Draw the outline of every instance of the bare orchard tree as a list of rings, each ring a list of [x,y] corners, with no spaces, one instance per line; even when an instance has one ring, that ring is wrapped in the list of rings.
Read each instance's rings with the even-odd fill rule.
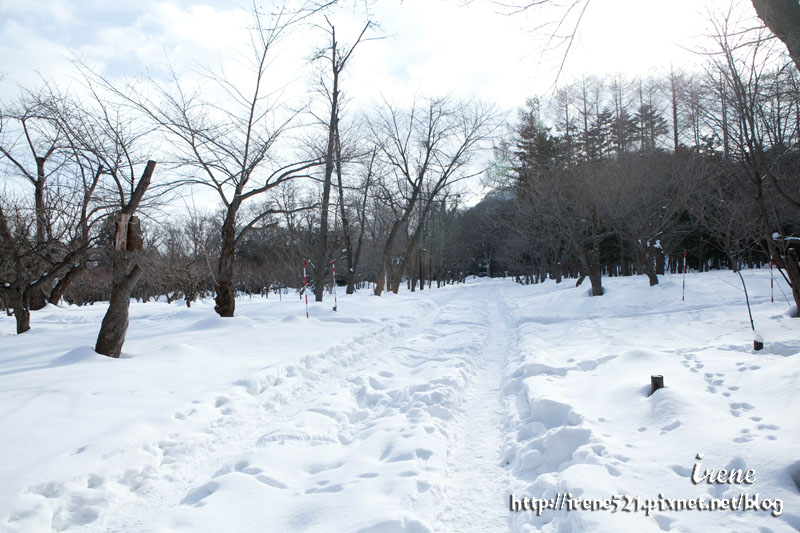
[[[100,168],[89,170],[79,162],[82,152],[73,151],[63,120],[63,111],[75,105],[69,98],[53,93],[45,83],[38,91],[24,91],[18,108],[12,107],[0,117],[0,163],[7,188],[0,200],[0,295],[14,311],[18,334],[30,329],[30,311],[41,307],[48,291],[52,302],[57,303],[75,267],[82,263],[86,252],[93,244],[90,227],[99,214],[90,206],[99,177]],[[12,193],[15,181],[23,189],[29,183],[34,189],[33,198]]]
[[[97,353],[116,358],[120,356],[129,323],[128,316],[131,294],[143,272],[139,262],[143,244],[141,224],[136,214],[138,209],[145,205],[145,194],[152,191],[151,182],[157,162],[143,158],[142,152],[152,130],[143,127],[141,116],[132,112],[117,99],[111,100],[120,93],[116,91],[102,91],[87,79],[87,88],[92,97],[81,102],[78,108],[82,111],[65,122],[65,133],[82,166],[93,170],[104,178],[94,187],[108,216],[105,220],[104,233],[101,237],[112,265],[112,283],[109,307],[103,319],[95,348]],[[151,195],[149,202],[154,202],[157,195]]]
[[[22,201],[16,201],[5,193],[0,201],[0,296],[9,309],[13,310],[16,322],[16,330],[18,334],[30,330],[30,305],[31,293],[51,284],[61,275],[68,270],[70,266],[82,253],[83,249],[69,250],[62,245],[62,239],[67,240],[72,229],[67,219],[43,246],[37,244],[35,238],[35,217],[31,206]]]
[[[427,99],[422,106],[416,102],[408,109],[400,109],[386,102],[371,120],[370,127],[388,171],[386,178],[380,186],[383,199],[391,208],[395,216],[383,246],[382,257],[375,290],[377,296],[384,291],[384,279],[389,276],[389,289],[396,293],[399,289],[401,276],[409,261],[414,258],[429,214],[437,199],[450,185],[479,173],[470,164],[472,158],[483,142],[496,130],[498,123],[494,109],[479,102],[461,102],[443,98]],[[407,241],[395,267],[392,254],[402,231],[410,231]]]
[[[173,156],[181,166],[192,173],[184,182],[209,188],[217,194],[223,205],[220,252],[214,277],[216,287],[215,310],[221,317],[233,317],[235,309],[234,268],[236,247],[250,229],[281,209],[268,209],[248,218],[242,205],[296,178],[307,177],[310,169],[324,162],[318,157],[289,162],[276,149],[279,141],[296,121],[297,113],[283,109],[271,100],[267,86],[270,63],[277,43],[296,24],[325,6],[314,3],[294,11],[284,5],[277,12],[265,14],[253,7],[254,27],[251,34],[250,80],[240,87],[223,73],[208,72],[208,81],[224,95],[219,102],[210,101],[198,90],[190,93],[185,85],[175,77],[171,87],[153,84],[159,100],[140,93],[128,101],[144,112],[166,135],[176,152]]]
[[[48,242],[52,237],[52,208],[48,194],[53,189],[48,182],[61,168],[57,152],[62,135],[57,121],[50,112],[51,97],[44,87],[39,90],[21,89],[21,94],[17,101],[7,105],[0,104],[0,122],[2,122],[0,142],[0,158],[6,164],[5,171],[9,177],[16,176],[20,177],[24,183],[32,188],[34,203],[34,243],[39,252],[43,252]],[[35,310],[41,309],[46,303],[45,284],[38,284],[34,290],[26,290],[26,305]],[[31,267],[35,270],[41,271],[47,269],[47,262],[43,253],[34,253]]]

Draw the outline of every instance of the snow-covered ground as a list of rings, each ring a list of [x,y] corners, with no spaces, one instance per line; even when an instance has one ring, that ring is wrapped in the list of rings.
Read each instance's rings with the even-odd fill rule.
[[[648,287],[645,277],[604,279],[608,294],[595,299],[569,281],[524,287],[507,280],[472,280],[464,285],[376,298],[366,291],[339,299],[339,312],[331,311],[331,301],[311,305],[311,319],[306,319],[302,302],[295,297],[239,300],[236,319],[217,318],[210,300],[187,309],[179,303],[133,304],[123,359],[111,360],[91,351],[106,306],[47,308],[33,314],[31,331],[16,337],[12,318],[0,316],[0,531],[318,531],[322,532],[645,531],[794,531],[800,528],[800,334],[800,320],[788,317],[787,304],[777,287],[775,304],[769,302],[769,270],[745,272],[756,324],[766,348],[754,353],[747,311],[737,276],[727,271],[688,275],[685,301],[681,301],[680,277],[664,276],[659,287]],[[629,510],[650,500],[663,507],[666,499],[731,498],[759,493],[759,499],[782,500],[781,510],[652,511],[568,510],[565,500],[611,498]],[[693,484],[691,477],[697,454],[703,454],[702,469],[752,470],[753,484]],[[558,510],[513,510],[511,494],[525,506],[524,498],[554,498]],[[649,397],[650,375],[663,374],[666,387]]]

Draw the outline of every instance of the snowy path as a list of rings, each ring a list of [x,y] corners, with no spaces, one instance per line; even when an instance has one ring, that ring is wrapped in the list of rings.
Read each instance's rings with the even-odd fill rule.
[[[194,428],[194,435],[157,442],[160,463],[152,491],[137,491],[137,497],[107,514],[102,528],[114,531],[164,529],[220,531],[233,515],[249,513],[247,506],[262,507],[271,499],[271,510],[261,522],[276,531],[285,527],[303,529],[312,526],[313,520],[306,520],[314,514],[302,512],[304,497],[318,492],[334,494],[342,489],[340,484],[317,483],[299,490],[291,490],[291,478],[297,475],[313,475],[342,467],[344,462],[326,461],[329,452],[311,454],[313,462],[295,466],[296,472],[286,463],[306,455],[315,448],[348,448],[363,430],[364,421],[381,415],[360,411],[350,402],[365,394],[364,380],[355,376],[368,374],[376,365],[373,355],[377,352],[404,345],[419,327],[431,319],[431,307],[413,321],[402,317],[368,335],[360,336],[333,347],[321,356],[302,358],[298,364],[240,381],[242,389],[216,398],[214,406],[222,416]],[[207,506],[207,497],[217,492],[224,496],[218,478],[228,479],[235,476],[256,480],[266,493],[261,497],[212,505],[202,514],[212,516],[209,520],[194,521],[190,510]],[[390,377],[391,373],[384,371],[366,380],[370,387],[381,388],[377,380]],[[293,447],[297,448],[297,454],[279,452],[274,448]],[[289,500],[275,506],[278,495],[271,492],[282,492]],[[291,511],[292,517],[280,519],[278,509]],[[143,518],[134,524],[129,523],[131,515]],[[187,418],[195,415],[193,408],[184,414]],[[163,516],[172,517],[165,520],[152,520]],[[276,456],[284,456],[282,461],[275,461]]]
[[[163,426],[141,424],[123,429],[118,446],[90,445],[78,447],[71,455],[84,464],[79,475],[65,475],[47,482],[28,485],[15,512],[6,519],[11,531],[27,531],[39,525],[55,530],[112,531],[221,531],[236,525],[235,530],[301,531],[503,531],[509,527],[506,506],[506,472],[498,465],[503,439],[502,379],[512,336],[496,286],[476,286],[430,291],[405,303],[406,312],[379,322],[353,328],[354,319],[331,314],[321,322],[339,321],[352,332],[321,353],[289,359],[288,363],[251,371],[180,406]],[[281,319],[296,337],[299,326],[315,327],[313,322]],[[251,327],[248,335],[264,336],[260,327]],[[270,352],[267,338],[262,338],[265,354]]]
[[[502,382],[508,355],[512,351],[513,330],[509,327],[502,303],[496,289],[491,288],[483,293],[481,300],[484,306],[488,306],[486,350],[476,363],[476,373],[465,394],[455,436],[451,440],[451,447],[448,463],[447,502],[445,511],[440,518],[436,531],[471,532],[489,532],[506,531],[509,527],[509,516],[506,505],[507,491],[507,472],[500,466],[503,437],[504,408],[501,399]]]
[[[504,512],[504,472],[497,465],[502,437],[499,389],[505,340],[496,336],[507,334],[491,291],[483,287],[467,291],[447,291],[433,297],[439,306],[434,316],[394,328],[391,335],[335,349],[337,366],[326,367],[322,376],[319,369],[307,368],[315,384],[269,417],[250,409],[247,415],[261,431],[243,440],[239,452],[207,479],[198,479],[157,527],[172,530],[216,530],[225,525],[228,516],[246,513],[258,523],[269,523],[271,530],[338,531],[423,531],[445,510],[434,531],[492,531],[509,527]],[[236,500],[245,486],[252,496],[244,501]],[[373,503],[368,507],[361,500],[367,494]],[[274,397],[262,407],[276,403]]]
[[[364,293],[342,299],[337,313],[327,303],[312,304],[310,320],[300,300],[241,300],[235,319],[218,319],[208,301],[188,309],[163,303],[134,304],[125,359],[111,361],[90,350],[104,306],[51,308],[37,312],[34,331],[16,337],[12,322],[0,320],[0,455],[0,531],[159,532],[236,532],[405,533],[511,531],[711,531],[724,521],[727,530],[784,532],[800,530],[800,463],[797,459],[798,418],[786,415],[786,406],[797,405],[798,324],[768,299],[768,273],[749,272],[758,283],[751,298],[755,318],[769,345],[754,353],[740,295],[719,275],[699,274],[682,302],[678,285],[649,286],[636,279],[609,278],[607,295],[595,299],[567,284],[524,287],[504,280],[484,280],[418,293],[375,297]],[[733,498],[747,491],[787,503],[779,516],[762,511],[682,513],[661,509],[650,514],[572,511],[510,512],[508,495],[554,498],[559,494],[601,499],[618,494],[652,498],[662,492],[669,498]],[[754,469],[758,480],[754,486],[695,486],[688,478],[697,452],[711,468]],[[663,373],[667,388],[649,396],[649,376]]]

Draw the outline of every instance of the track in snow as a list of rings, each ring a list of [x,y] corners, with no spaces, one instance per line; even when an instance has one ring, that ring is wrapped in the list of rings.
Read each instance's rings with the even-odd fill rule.
[[[500,399],[506,360],[513,343],[513,331],[507,324],[501,298],[493,288],[481,290],[481,300],[486,310],[486,343],[484,352],[476,356],[475,373],[465,392],[458,422],[449,444],[447,491],[445,510],[441,516],[436,530],[459,532],[492,532],[509,530],[509,515],[507,507],[507,471],[500,467],[503,435],[504,406]]]
[[[138,438],[114,450],[95,450],[90,470],[28,488],[23,502],[6,524],[11,531],[45,530],[118,531],[278,531],[359,532],[502,531],[508,529],[506,471],[498,465],[503,437],[503,416],[500,391],[513,333],[504,321],[502,302],[496,287],[476,286],[430,291],[408,302],[411,313],[358,333],[317,356],[303,356],[286,366],[264,368],[181,408],[168,425],[142,426]]]

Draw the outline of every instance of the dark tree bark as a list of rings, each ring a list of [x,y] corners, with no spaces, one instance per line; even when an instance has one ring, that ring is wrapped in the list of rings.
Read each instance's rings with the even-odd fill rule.
[[[240,202],[237,196],[229,205],[221,230],[222,241],[220,255],[218,263],[216,283],[215,311],[221,317],[233,317],[235,310],[235,295],[233,285],[236,235],[236,217]]]
[[[86,268],[85,262],[81,262],[77,267],[71,269],[56,283],[51,292],[49,298],[49,302],[53,305],[58,305],[69,286]]]
[[[120,357],[128,326],[128,313],[131,293],[143,272],[136,262],[135,253],[125,250],[113,250],[113,278],[111,298],[108,309],[104,317],[95,347],[95,351],[100,354],[116,358]],[[150,160],[147,164],[127,204],[122,209],[120,213],[129,217],[133,216],[150,184],[155,167],[157,162]]]
[[[591,243],[592,247],[590,254],[590,260],[587,261],[585,252],[581,253],[582,260],[591,284],[592,296],[601,296],[604,292],[602,285],[602,266],[600,263],[600,240],[598,230],[598,224],[599,222],[596,207],[592,213],[591,223],[592,241]]]
[[[13,311],[16,323],[16,333],[19,334],[24,333],[30,330],[30,311],[25,301],[21,291],[19,290],[7,294],[7,297],[9,308]]]
[[[650,286],[658,285],[659,281],[654,266],[654,262],[655,258],[652,256],[654,255],[652,247],[647,246],[644,251],[644,271],[648,278]]]
[[[654,251],[655,255],[656,265],[656,275],[665,275],[665,255],[662,249],[659,248]]]
[[[142,273],[141,269],[131,256],[134,252],[126,252],[114,251],[112,291],[108,309],[103,319],[95,348],[95,352],[115,358],[120,356],[129,323],[129,306],[131,293]]]
[[[759,17],[770,30],[786,45],[790,55],[800,72],[800,3],[794,0],[752,0],[753,5]]]
[[[332,25],[331,30],[332,43],[333,85],[331,97],[331,113],[328,128],[328,138],[325,157],[323,189],[320,224],[316,253],[314,258],[315,284],[314,289],[315,301],[319,302],[323,301],[324,287],[329,255],[328,244],[328,219],[332,178],[335,163],[334,158],[336,154],[335,141],[338,118],[338,76],[340,71],[337,67],[336,52],[335,30]]]

